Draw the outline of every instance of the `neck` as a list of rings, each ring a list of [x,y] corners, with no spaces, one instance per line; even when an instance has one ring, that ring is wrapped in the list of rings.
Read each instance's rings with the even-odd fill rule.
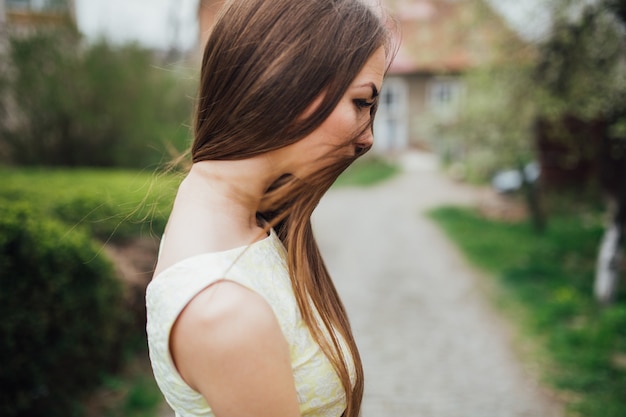
[[[188,201],[212,212],[224,216],[242,226],[253,229],[257,227],[256,215],[265,192],[274,181],[280,177],[282,173],[278,167],[268,155],[255,157],[243,160],[221,161],[205,161],[194,163],[188,175],[181,185],[181,190]]]

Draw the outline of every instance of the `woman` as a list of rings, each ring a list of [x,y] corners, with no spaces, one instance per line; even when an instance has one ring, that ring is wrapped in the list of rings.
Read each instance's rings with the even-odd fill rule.
[[[343,307],[322,260],[312,233],[310,215],[325,192],[343,169],[371,147],[373,118],[386,64],[388,37],[381,18],[358,0],[232,0],[224,6],[212,30],[204,54],[190,170],[179,188],[163,239],[155,275],[147,291],[149,349],[155,377],[168,402],[179,416],[257,417],[358,416],[363,390],[363,374],[359,355]]]

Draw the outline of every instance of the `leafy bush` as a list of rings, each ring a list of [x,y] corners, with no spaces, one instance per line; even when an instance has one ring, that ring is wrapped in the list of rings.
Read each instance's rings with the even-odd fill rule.
[[[56,221],[39,217],[27,203],[0,200],[0,341],[0,357],[4,358],[0,372],[0,414],[4,416],[70,416],[78,413],[75,405],[81,394],[98,383],[102,373],[118,365],[128,331],[129,320],[122,308],[122,295],[120,283],[114,278],[112,265],[100,254],[101,250],[86,234],[76,230],[68,232],[66,226]]]
[[[184,75],[181,71],[158,68],[151,53],[135,45],[115,47],[103,42],[85,46],[78,35],[69,31],[50,32],[46,31],[27,37],[17,37],[10,40],[9,52],[0,61],[6,61],[0,74],[0,161],[17,165],[103,166],[146,167],[170,158],[167,154],[169,148],[187,148],[188,130],[184,125],[191,115],[192,100],[188,99],[195,86],[194,77]]]
[[[86,230],[93,236],[103,241],[113,240],[118,241],[146,234],[160,236],[163,232],[180,177],[176,175],[161,175],[155,178],[154,174],[122,170],[80,169],[0,169],[0,175],[4,179],[0,184],[0,197],[9,200],[21,200],[30,202],[32,209],[42,216],[55,218],[63,221],[70,228],[78,228]]]
[[[164,218],[156,217],[149,219],[149,213],[144,208],[143,202],[135,200],[123,204],[116,198],[104,196],[97,190],[74,193],[59,198],[54,205],[53,214],[65,223],[73,227],[79,227],[88,230],[92,236],[102,241],[107,241],[111,240],[118,241],[139,236],[144,230],[158,234],[164,230]]]

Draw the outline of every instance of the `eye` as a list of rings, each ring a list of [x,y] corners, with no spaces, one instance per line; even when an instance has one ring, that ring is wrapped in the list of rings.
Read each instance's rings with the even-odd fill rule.
[[[375,100],[369,101],[365,99],[355,99],[354,102],[357,108],[362,109],[368,109],[372,107],[375,103]]]

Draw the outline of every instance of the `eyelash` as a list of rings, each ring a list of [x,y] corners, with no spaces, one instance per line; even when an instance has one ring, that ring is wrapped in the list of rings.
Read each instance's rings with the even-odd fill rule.
[[[367,100],[363,99],[357,99],[353,101],[357,107],[361,109],[367,109],[373,107],[373,106],[375,103],[375,101],[368,102]]]

